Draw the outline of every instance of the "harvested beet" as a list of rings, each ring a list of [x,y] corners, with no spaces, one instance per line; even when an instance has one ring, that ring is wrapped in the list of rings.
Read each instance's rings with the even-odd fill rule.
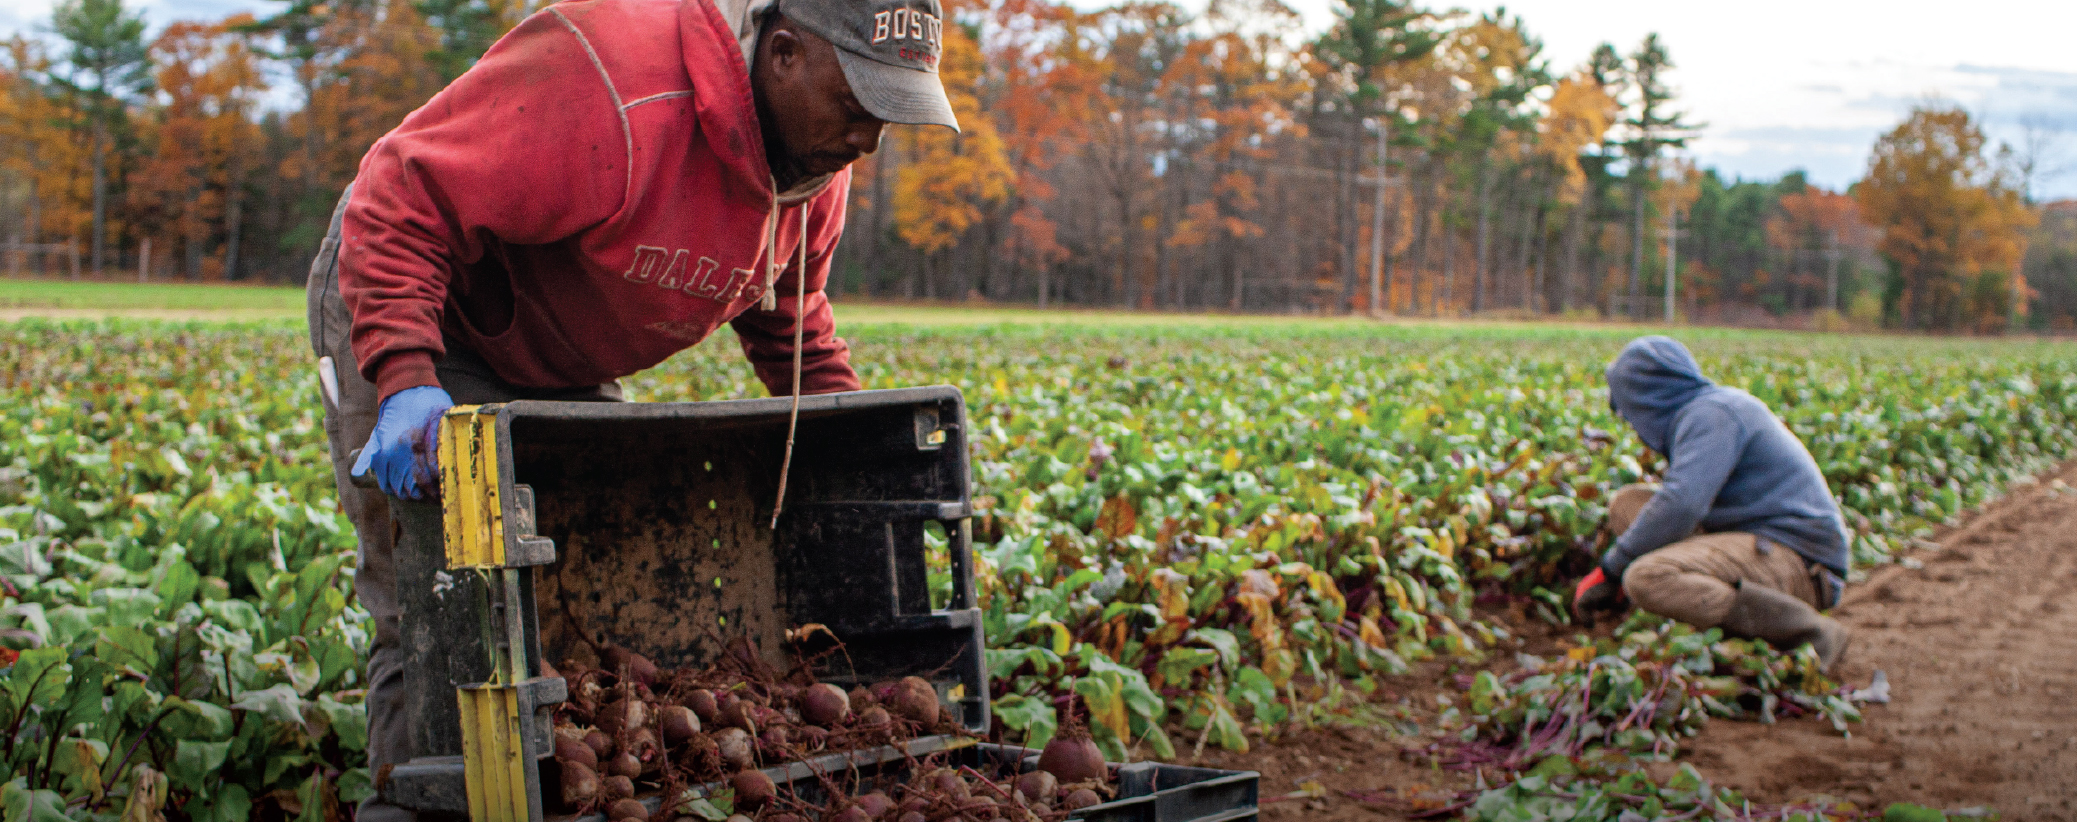
[[[928,817],[923,813],[919,811],[906,811],[898,818],[897,822],[929,822]]]
[[[583,742],[594,751],[595,759],[603,759],[611,756],[617,747],[610,736],[598,730],[591,730],[585,734]]]
[[[773,815],[765,817],[765,822],[808,822],[804,818],[798,815],[790,813],[778,813]]]
[[[702,688],[693,690],[686,694],[682,701],[683,705],[693,711],[696,716],[704,723],[713,723],[719,716],[719,707],[714,691]]]
[[[940,711],[940,705],[935,688],[926,680],[914,676],[906,677],[895,684],[893,691],[885,701],[887,706],[893,714],[927,726],[937,723]]]
[[[810,725],[796,729],[799,746],[808,751],[819,751],[826,745],[830,732],[826,729],[818,726]]]
[[[1058,790],[1058,780],[1052,773],[1042,770],[1036,770],[1020,775],[1016,781],[1016,790],[1029,801],[1034,803],[1052,799]]]
[[[643,727],[649,724],[649,710],[647,704],[640,699],[630,696],[603,706],[597,713],[596,722],[599,730],[609,735],[619,735],[623,730]]]
[[[726,728],[712,736],[723,762],[730,767],[740,769],[750,767],[755,764],[755,749],[750,735],[739,728]]]
[[[660,758],[663,751],[663,747],[655,731],[650,728],[643,727],[634,729],[624,736],[621,747],[626,752],[632,754],[642,761],[647,762]]]
[[[573,764],[581,765],[589,769],[596,769],[599,763],[596,753],[591,747],[578,740],[573,740],[559,734],[555,738],[554,754],[556,759],[566,765]]]
[[[623,776],[608,776],[601,780],[601,787],[600,796],[611,799],[628,798],[634,796],[634,785],[630,778]]]
[[[891,723],[891,718],[887,710],[877,705],[864,709],[857,717],[857,724],[864,727],[885,727]]]
[[[1079,788],[1068,794],[1062,802],[1062,807],[1070,811],[1074,811],[1100,804],[1103,800],[1096,792],[1088,788]]]
[[[846,808],[828,817],[829,822],[873,822],[874,818],[855,805]]]
[[[646,657],[620,646],[608,644],[598,649],[603,668],[617,675],[623,675],[636,682],[646,685],[654,684],[657,680],[659,672],[657,666]]]
[[[609,775],[627,777],[631,779],[641,775],[643,768],[641,760],[629,752],[624,751],[608,759],[605,769]]]
[[[664,742],[671,747],[677,747],[702,730],[701,721],[694,711],[683,706],[670,705],[660,708],[658,726],[662,733]]]
[[[878,699],[874,696],[871,689],[862,685],[853,688],[847,695],[849,703],[853,709],[861,711],[865,708],[879,703]]]
[[[897,809],[892,799],[884,793],[876,791],[855,798],[854,802],[856,807],[872,819],[878,819],[888,815]]]
[[[758,729],[757,706],[746,700],[737,700],[722,708],[716,723],[722,726],[738,728],[754,735]]]
[[[591,767],[576,762],[563,762],[561,769],[561,783],[562,795],[565,801],[574,804],[587,802],[598,796],[602,788],[600,777]]]
[[[823,683],[812,686],[802,693],[800,704],[802,718],[809,724],[821,726],[836,726],[851,714],[850,698],[843,690],[834,685]]]
[[[964,778],[958,772],[947,769],[941,769],[930,775],[930,781],[940,795],[951,799],[960,800],[966,799],[970,795],[970,791]]]
[[[777,790],[772,780],[761,771],[753,770],[741,770],[731,777],[730,783],[734,793],[734,803],[736,807],[754,811],[763,807],[775,798]]]
[[[647,808],[640,802],[631,798],[616,800],[608,806],[606,815],[608,819],[617,822],[621,820],[646,820],[649,816]]]
[[[759,735],[759,742],[766,750],[783,753],[787,750],[790,744],[790,735],[786,727],[774,725],[766,728]]]
[[[1038,769],[1053,774],[1062,784],[1105,779],[1107,772],[1102,753],[1085,732],[1078,734],[1069,729],[1047,743],[1042,751],[1037,764]]]

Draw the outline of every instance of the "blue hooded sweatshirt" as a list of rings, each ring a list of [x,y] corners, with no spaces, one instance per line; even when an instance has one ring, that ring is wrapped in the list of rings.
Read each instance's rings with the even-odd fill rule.
[[[1693,357],[1679,342],[1661,335],[1632,340],[1606,371],[1611,405],[1649,447],[1669,459],[1658,491],[1601,562],[1610,579],[1619,579],[1630,563],[1649,552],[1689,537],[1698,525],[1706,532],[1746,532],[1787,548],[1843,577],[1847,571],[1848,545],[1838,506],[1811,454],[1762,401],[1741,390],[1719,386],[1702,376]]]

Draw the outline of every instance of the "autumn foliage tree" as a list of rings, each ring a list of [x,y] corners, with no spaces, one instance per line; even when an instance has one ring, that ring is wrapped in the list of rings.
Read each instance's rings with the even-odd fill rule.
[[[1916,107],[1907,119],[1877,141],[1866,177],[1854,193],[1869,222],[1881,228],[1880,251],[1892,266],[1893,280],[1889,296],[1895,313],[1905,328],[1987,330],[2004,327],[2015,305],[2014,292],[2025,287],[2019,276],[2025,233],[2036,219],[2007,172],[1989,157],[1983,132],[1964,109],[1950,105],[1930,104]]]

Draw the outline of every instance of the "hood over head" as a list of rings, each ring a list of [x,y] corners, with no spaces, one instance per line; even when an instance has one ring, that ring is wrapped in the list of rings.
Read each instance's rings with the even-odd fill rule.
[[[1679,342],[1664,336],[1646,336],[1631,341],[1608,367],[1606,373],[1612,409],[1635,429],[1646,445],[1663,455],[1668,452],[1673,417],[1678,410],[1714,384],[1700,373],[1698,365],[1688,350]]]
[[[777,8],[778,0],[710,0],[733,31],[742,55],[747,77],[754,66],[756,51],[764,20]],[[801,180],[786,191],[774,191],[779,205],[794,205],[819,195],[834,179],[835,172]],[[709,0],[694,0],[701,3]]]

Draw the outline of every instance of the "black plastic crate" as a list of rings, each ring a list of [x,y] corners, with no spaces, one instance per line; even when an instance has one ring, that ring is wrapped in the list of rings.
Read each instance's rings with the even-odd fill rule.
[[[1117,798],[1072,814],[1067,818],[1087,822],[1221,822],[1258,819],[1259,775],[1255,772],[1222,770],[1144,762],[1110,765],[1116,780]],[[825,776],[856,795],[890,787],[909,778],[912,761],[933,762],[949,767],[968,766],[992,778],[1013,776],[1036,768],[1037,752],[1031,749],[934,737],[909,744],[821,756],[763,770],[779,787],[815,804],[828,804],[821,782]],[[644,799],[653,813],[661,804],[660,796]],[[709,793],[726,789],[717,782],[697,789]],[[603,816],[589,816],[572,822],[603,822]]]
[[[459,425],[476,427],[475,439],[454,447],[477,456],[476,514],[501,550],[494,568],[454,560],[454,493],[442,505],[394,500],[401,528],[397,551],[406,648],[407,693],[419,758],[378,775],[378,788],[394,803],[422,810],[470,812],[460,703],[483,682],[515,691],[535,786],[553,783],[547,714],[564,696],[559,678],[541,678],[540,661],[593,656],[580,631],[627,647],[668,668],[712,662],[728,641],[741,637],[776,666],[792,662],[781,652],[790,628],[822,624],[846,645],[820,677],[842,686],[914,675],[932,679],[952,716],[970,731],[985,732],[989,724],[985,648],[971,580],[969,470],[962,396],[951,386],[804,396],[784,509],[775,531],[770,527],[792,400],[787,398],[699,403],[571,403],[522,401],[476,408]],[[953,586],[946,608],[932,608],[924,529],[937,522],[948,537]],[[532,800],[479,816],[541,816],[538,787]]]

